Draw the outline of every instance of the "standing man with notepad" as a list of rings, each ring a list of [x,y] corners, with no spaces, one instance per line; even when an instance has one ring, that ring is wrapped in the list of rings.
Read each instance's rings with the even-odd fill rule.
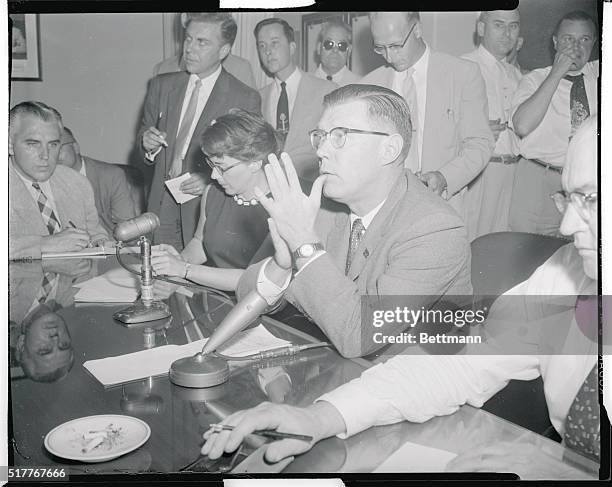
[[[187,20],[183,52],[186,68],[184,72],[163,74],[152,79],[147,93],[139,137],[144,152],[145,162],[156,165],[148,203],[148,210],[159,215],[161,224],[154,236],[155,243],[167,243],[180,250],[184,247],[184,242],[192,238],[198,219],[199,199],[194,199],[181,205],[177,204],[165,187],[164,182],[188,172],[192,176],[181,184],[181,192],[199,196],[210,179],[210,170],[205,163],[201,165],[200,136],[213,120],[235,107],[260,113],[260,97],[256,91],[242,83],[223,69],[221,63],[229,53],[236,36],[237,26],[231,15],[223,13],[207,13],[199,15],[193,15]]]

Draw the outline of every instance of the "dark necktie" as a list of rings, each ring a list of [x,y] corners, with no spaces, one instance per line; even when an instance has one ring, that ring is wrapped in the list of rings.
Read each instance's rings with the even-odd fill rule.
[[[276,127],[285,137],[289,130],[289,104],[288,97],[286,89],[286,82],[282,81],[281,84],[281,91],[278,102],[277,109],[277,123]]]
[[[168,175],[172,178],[178,177],[182,173],[183,153],[185,149],[185,145],[189,143],[189,133],[195,117],[201,84],[201,79],[198,78],[195,83],[190,99],[179,128],[174,149],[173,161]]]
[[[331,75],[327,75],[326,78],[328,81],[332,81],[332,77]]]
[[[59,220],[55,214],[46,196],[43,192],[39,184],[35,182],[36,183],[32,183],[32,187],[37,190],[38,194],[37,201],[38,207],[42,217],[43,221],[47,227],[49,234],[52,235],[60,231],[61,227]]]
[[[355,253],[361,241],[366,230],[361,219],[357,218],[352,225],[350,236],[349,249],[348,251],[345,269],[345,275],[348,275],[349,270]]]
[[[599,460],[600,456],[600,417],[599,413],[597,372],[599,364],[595,364],[577,393],[566,418],[564,440],[566,445],[570,448],[588,457]]]
[[[566,75],[564,78],[572,83],[570,94],[571,133],[571,137],[587,117],[589,117],[590,113],[589,105],[584,82],[584,76],[582,73],[576,76]]]

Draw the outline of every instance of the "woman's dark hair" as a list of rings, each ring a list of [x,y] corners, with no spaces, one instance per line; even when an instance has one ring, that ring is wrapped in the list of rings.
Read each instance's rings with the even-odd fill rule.
[[[218,157],[229,156],[244,162],[248,162],[267,159],[268,154],[273,153],[279,157],[282,147],[280,136],[272,126],[264,120],[261,115],[233,107],[228,113],[216,119],[203,133],[201,139],[201,149],[207,157]]]

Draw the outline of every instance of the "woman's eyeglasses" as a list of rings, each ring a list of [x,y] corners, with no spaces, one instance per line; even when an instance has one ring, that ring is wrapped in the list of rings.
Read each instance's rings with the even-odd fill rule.
[[[344,127],[336,127],[328,131],[320,129],[315,129],[310,131],[309,134],[312,147],[317,150],[326,138],[329,136],[332,146],[337,149],[342,148],[345,144],[348,133],[365,134],[387,136],[391,135],[389,133],[356,129]]]
[[[212,170],[216,169],[219,173],[221,175],[225,174],[227,172],[233,168],[240,165],[241,164],[240,162],[225,168],[223,168],[211,161],[209,157],[205,157],[205,160],[208,165]]]
[[[331,50],[336,46],[340,52],[345,52],[348,50],[349,44],[347,41],[341,41],[337,42],[327,39],[329,40],[326,40],[322,43],[323,47],[326,51],[330,51]]]

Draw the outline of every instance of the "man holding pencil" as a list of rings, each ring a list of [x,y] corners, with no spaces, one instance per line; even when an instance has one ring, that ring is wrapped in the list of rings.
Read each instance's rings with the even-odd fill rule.
[[[61,134],[63,128],[61,116],[55,109],[40,102],[28,101],[17,105],[10,110],[9,131],[9,259],[39,259],[44,252],[69,252],[100,244],[110,238],[99,222],[91,186],[86,178],[71,169],[57,165]]]

